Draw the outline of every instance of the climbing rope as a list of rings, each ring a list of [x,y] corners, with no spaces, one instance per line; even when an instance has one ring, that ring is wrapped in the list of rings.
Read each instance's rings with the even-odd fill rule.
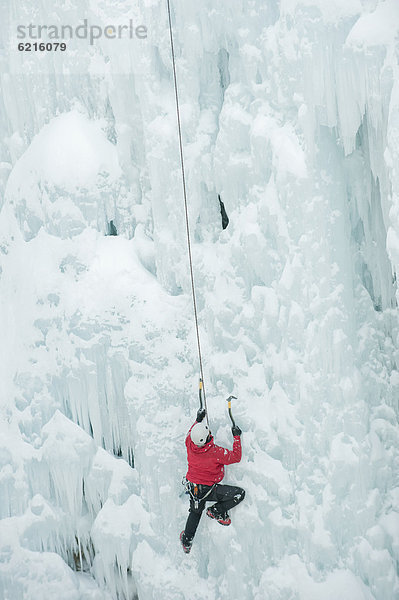
[[[202,391],[202,397],[206,413],[208,413],[207,408],[204,381],[203,368],[199,330],[196,298],[192,260],[191,243],[189,223],[188,209],[186,185],[183,152],[181,125],[179,102],[178,89],[176,71],[175,56],[171,18],[170,1],[167,1],[171,51],[172,59],[175,95],[177,119],[180,156],[181,168],[183,191],[185,214],[187,243],[191,282],[192,297],[194,313],[196,332],[198,352],[201,380],[200,378],[200,399]],[[206,418],[208,419],[208,414]]]

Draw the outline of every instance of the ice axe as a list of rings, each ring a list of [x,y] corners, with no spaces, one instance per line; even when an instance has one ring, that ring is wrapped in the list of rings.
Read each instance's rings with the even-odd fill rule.
[[[206,421],[209,428],[209,422],[208,418],[206,402],[204,389],[203,380],[201,377],[199,380],[199,397],[200,409],[205,409]]]
[[[231,400],[233,399],[237,399],[237,397],[231,395],[227,400],[228,404],[228,410],[230,418],[232,422],[233,427],[237,426],[235,424],[235,423],[234,419],[232,415],[231,406]]]
[[[203,381],[201,377],[199,380],[199,397],[200,409],[204,408],[203,407]]]

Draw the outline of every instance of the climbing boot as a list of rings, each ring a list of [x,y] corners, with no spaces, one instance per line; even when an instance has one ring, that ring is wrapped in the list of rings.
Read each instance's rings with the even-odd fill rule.
[[[180,535],[180,539],[183,549],[186,554],[190,553],[192,542],[187,540],[185,535],[184,530],[183,530]]]
[[[219,513],[219,512],[215,506],[211,506],[213,507],[208,508],[206,513],[209,518],[215,519],[222,525],[227,526],[231,524],[231,520],[227,512],[223,514]]]

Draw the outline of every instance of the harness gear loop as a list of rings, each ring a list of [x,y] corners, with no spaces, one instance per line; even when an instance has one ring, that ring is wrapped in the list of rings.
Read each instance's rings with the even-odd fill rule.
[[[172,60],[174,85],[176,108],[178,131],[180,158],[185,213],[187,244],[190,272],[192,297],[195,322],[197,342],[199,362],[204,405],[206,412],[206,416],[208,424],[208,414],[206,401],[205,388],[203,383],[204,379],[198,320],[197,308],[191,250],[191,244],[188,209],[187,198],[186,183],[184,163],[182,137],[179,100],[177,80],[172,26],[171,17],[170,0],[167,0],[168,18],[169,23],[170,41]]]

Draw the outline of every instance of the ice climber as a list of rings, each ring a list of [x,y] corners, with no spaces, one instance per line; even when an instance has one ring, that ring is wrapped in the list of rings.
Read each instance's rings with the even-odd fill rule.
[[[216,445],[208,427],[203,421],[206,414],[205,409],[199,409],[196,421],[190,429],[185,440],[187,450],[188,470],[186,475],[188,492],[190,496],[190,503],[189,514],[185,528],[179,536],[185,553],[189,553],[206,502],[215,502],[206,512],[207,516],[217,521],[222,525],[227,526],[232,522],[227,511],[234,507],[244,499],[245,493],[244,489],[234,486],[220,484],[224,476],[224,465],[240,462],[242,453],[240,436],[242,432],[238,426],[232,426],[232,432],[234,439],[232,451]]]

